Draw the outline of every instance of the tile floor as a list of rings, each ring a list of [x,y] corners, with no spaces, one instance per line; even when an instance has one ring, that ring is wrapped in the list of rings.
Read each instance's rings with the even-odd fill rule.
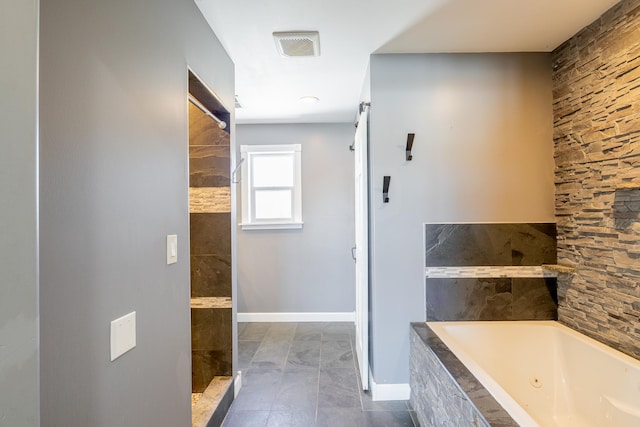
[[[361,426],[384,427],[411,427],[418,426],[415,415],[410,409],[407,401],[373,402],[369,393],[361,392],[355,358],[353,323],[239,323],[239,368],[243,373],[243,385],[226,418],[223,427],[314,427],[357,427]]]

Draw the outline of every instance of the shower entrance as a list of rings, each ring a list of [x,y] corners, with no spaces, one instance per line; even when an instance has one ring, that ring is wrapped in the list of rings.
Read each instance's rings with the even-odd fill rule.
[[[190,235],[192,382],[192,426],[220,426],[233,399],[232,374],[232,287],[231,262],[232,252],[231,237],[230,154],[229,114],[215,94],[193,73],[189,70],[189,209]]]

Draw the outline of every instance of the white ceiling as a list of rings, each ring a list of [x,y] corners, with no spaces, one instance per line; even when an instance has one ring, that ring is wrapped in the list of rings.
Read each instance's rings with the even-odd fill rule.
[[[213,0],[194,0],[233,60],[236,68],[236,93],[243,108],[236,110],[236,123],[279,123],[352,122],[355,116],[370,54],[379,53],[468,52],[551,51],[619,1],[617,0]],[[278,55],[272,36],[273,31],[303,31],[319,31],[321,56],[308,58],[285,58]],[[298,98],[310,95],[320,98],[317,104],[302,104]]]

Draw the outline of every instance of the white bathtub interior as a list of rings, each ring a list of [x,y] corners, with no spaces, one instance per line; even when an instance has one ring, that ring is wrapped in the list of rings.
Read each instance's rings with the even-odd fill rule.
[[[530,321],[508,322],[493,321],[489,322],[428,322],[429,326],[478,379],[513,418],[523,427],[640,427],[640,361],[634,359],[553,321]]]

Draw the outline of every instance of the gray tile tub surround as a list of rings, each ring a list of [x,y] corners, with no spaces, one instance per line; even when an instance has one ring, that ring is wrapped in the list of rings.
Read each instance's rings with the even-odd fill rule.
[[[544,264],[557,264],[556,224],[552,223],[496,223],[492,224],[425,224],[425,264],[427,275],[425,283],[426,305],[426,317],[428,321],[487,320],[557,320],[557,281],[552,276],[556,275],[537,268]],[[475,277],[469,277],[472,271],[479,274]]]
[[[425,323],[412,323],[410,330],[410,375],[411,397],[410,402],[422,427],[459,427],[463,426],[506,427],[518,427],[518,425],[482,385]]]
[[[555,278],[463,278],[435,279],[427,278],[425,284],[427,321],[462,321],[485,320],[557,320],[557,287]]]
[[[492,266],[538,266],[544,264],[556,264],[556,225],[552,223],[497,223],[493,224],[425,224],[425,239],[426,261],[425,266],[429,267]]]

